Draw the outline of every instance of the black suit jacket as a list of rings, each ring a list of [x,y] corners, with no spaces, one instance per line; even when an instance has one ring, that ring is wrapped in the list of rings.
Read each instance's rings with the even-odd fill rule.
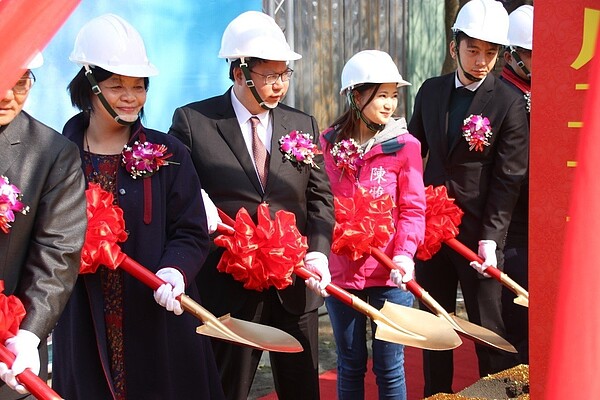
[[[519,194],[519,189],[527,171],[528,161],[529,131],[523,97],[515,93],[490,73],[479,87],[465,116],[481,114],[490,120],[492,135],[483,151],[470,150],[467,141],[462,137],[448,149],[447,125],[449,102],[455,83],[455,72],[426,80],[417,93],[414,109],[408,128],[411,133],[421,141],[423,157],[428,157],[423,177],[426,185],[446,185],[450,197],[456,198],[456,203],[464,212],[458,239],[476,250],[478,239],[493,239],[502,249],[512,212]]]
[[[40,375],[44,380],[47,376],[48,354],[46,339],[58,320],[71,294],[79,272],[80,252],[84,241],[87,224],[84,182],[79,154],[76,146],[57,132],[22,111],[9,125],[0,127],[0,173],[21,190],[23,203],[30,207],[27,215],[17,214],[8,234],[0,231],[0,279],[4,281],[4,295],[14,294],[24,303],[26,315],[20,327],[36,334],[42,340],[39,347],[41,363]],[[0,382],[0,398],[6,400],[24,397]]]
[[[272,214],[279,210],[286,210],[295,214],[298,230],[308,238],[309,250],[329,254],[334,223],[333,201],[321,154],[315,158],[320,169],[304,166],[298,169],[283,157],[279,150],[278,139],[294,130],[300,130],[314,136],[314,143],[318,144],[318,127],[314,117],[282,104],[271,111],[273,127],[270,162],[267,184],[263,193],[250,155],[248,151],[231,102],[231,89],[222,95],[176,109],[169,133],[179,138],[189,148],[202,185],[217,207],[233,218],[241,207],[246,208],[255,221],[257,206],[263,202],[268,203]],[[223,251],[218,250],[211,253],[197,279],[204,304],[219,316],[229,312],[233,313],[240,308],[252,293],[244,288],[228,274],[217,272],[216,267]],[[283,305],[290,313],[298,314],[315,309],[322,304],[322,299],[306,288],[302,279],[296,278],[291,286],[277,293]]]

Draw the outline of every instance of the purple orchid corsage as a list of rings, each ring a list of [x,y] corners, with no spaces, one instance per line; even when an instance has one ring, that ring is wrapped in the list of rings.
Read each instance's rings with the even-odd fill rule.
[[[490,144],[488,140],[492,135],[490,123],[488,118],[481,115],[471,115],[464,120],[464,124],[462,128],[463,136],[469,145],[470,152],[474,149],[481,152],[483,151],[485,146],[489,146]]]
[[[167,154],[167,147],[163,144],[155,144],[147,142],[141,143],[137,141],[131,146],[125,146],[122,155],[122,162],[126,169],[131,175],[135,179],[139,177],[143,178],[150,177],[160,169],[160,167],[176,163],[166,160],[172,156],[172,154]]]
[[[11,227],[10,223],[15,222],[15,212],[17,212],[25,215],[29,211],[29,207],[21,202],[22,195],[20,189],[14,185],[10,184],[8,178],[4,176],[0,176],[0,229],[5,233],[9,233]]]
[[[313,137],[312,135],[295,130],[279,139],[280,150],[285,158],[297,166],[296,167],[300,169],[303,165],[307,165],[319,169],[319,166],[315,163],[314,158],[316,155],[321,153],[316,144],[313,143]]]
[[[350,138],[351,139],[345,139],[338,142],[334,145],[330,152],[336,167],[340,169],[342,173],[346,172],[353,176],[357,172],[359,167],[363,165],[364,162],[363,157],[364,152],[360,145],[354,139]]]

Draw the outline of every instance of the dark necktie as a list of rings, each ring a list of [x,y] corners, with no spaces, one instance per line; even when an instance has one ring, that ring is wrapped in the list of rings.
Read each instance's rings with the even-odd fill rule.
[[[252,147],[253,155],[259,177],[263,190],[266,186],[267,177],[268,171],[269,159],[269,155],[264,145],[258,136],[257,127],[260,122],[257,116],[252,116],[250,120],[252,128]]]

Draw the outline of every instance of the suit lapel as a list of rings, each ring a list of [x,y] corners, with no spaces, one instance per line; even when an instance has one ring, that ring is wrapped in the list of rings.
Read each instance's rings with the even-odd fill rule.
[[[271,110],[272,120],[272,127],[271,150],[269,166],[269,176],[267,180],[267,184],[265,190],[265,194],[269,191],[271,186],[273,185],[274,177],[278,175],[280,170],[283,165],[284,161],[283,157],[279,149],[280,148],[279,139],[287,134],[292,130],[286,116],[285,112],[278,108]]]
[[[20,133],[25,129],[22,115],[18,115],[0,134],[0,175],[5,175],[15,160],[16,160],[20,157],[21,145],[21,137]],[[10,181],[12,177],[8,177]]]
[[[255,169],[253,161],[249,153],[245,142],[235,113],[231,101],[231,89],[222,97],[223,103],[221,108],[223,118],[217,120],[216,125],[219,132],[230,148],[240,164],[240,165],[259,194],[263,192]]]

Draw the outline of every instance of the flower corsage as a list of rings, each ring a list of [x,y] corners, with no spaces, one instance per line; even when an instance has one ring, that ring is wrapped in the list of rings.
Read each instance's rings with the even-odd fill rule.
[[[330,152],[336,167],[340,169],[342,173],[347,172],[354,176],[358,169],[364,162],[363,157],[364,152],[360,145],[352,138],[349,139],[345,139],[338,142],[334,145]]]
[[[21,190],[14,185],[10,184],[8,178],[4,176],[0,176],[0,229],[5,233],[9,233],[11,227],[10,223],[15,221],[15,217],[14,212],[18,212],[25,215],[29,210],[29,207],[25,205],[20,201],[22,197]]]
[[[474,149],[481,152],[484,150],[484,146],[489,146],[490,144],[488,138],[492,136],[491,126],[488,118],[481,115],[471,115],[464,120],[464,124],[462,128],[463,135],[469,145],[470,152]]]
[[[304,164],[319,169],[319,166],[314,161],[314,156],[321,153],[315,144],[313,142],[313,137],[309,134],[294,130],[279,139],[280,149],[285,159],[287,159],[294,164],[299,170]]]
[[[167,147],[163,144],[155,144],[147,142],[142,143],[135,141],[132,147],[125,145],[122,155],[122,162],[126,169],[131,175],[135,179],[139,177],[145,178],[151,176],[159,170],[163,166],[176,163],[167,161],[173,154],[167,154]]]

